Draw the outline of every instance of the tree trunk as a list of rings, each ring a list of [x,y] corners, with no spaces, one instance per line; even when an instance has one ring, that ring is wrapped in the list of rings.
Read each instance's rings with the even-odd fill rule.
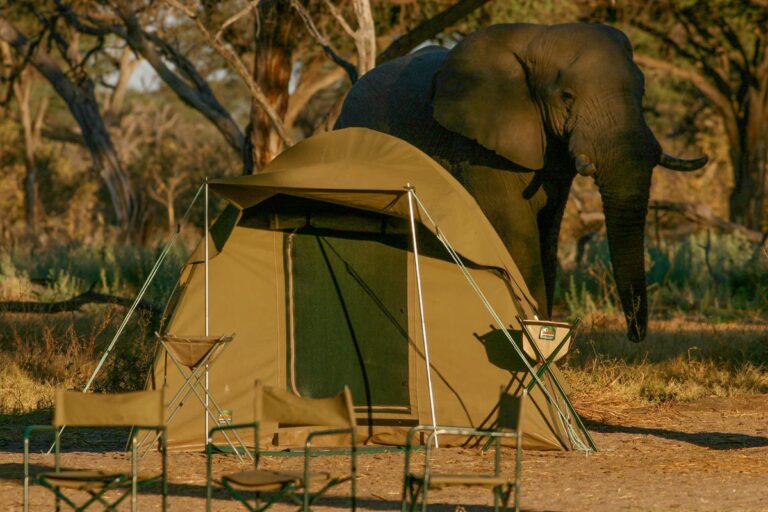
[[[733,145],[730,153],[734,172],[734,186],[729,199],[730,220],[735,223],[741,224],[754,231],[762,231],[763,212],[765,201],[765,188],[768,175],[768,121],[765,108],[758,99],[758,93],[749,97],[748,109],[743,109],[747,112],[739,120],[739,139],[737,147]]]
[[[255,17],[256,29],[256,46],[254,54],[254,62],[253,77],[264,93],[267,99],[282,120],[285,116],[288,105],[289,94],[288,87],[292,71],[292,54],[294,46],[292,34],[295,18],[289,2],[278,0],[266,0],[260,3],[258,11],[259,15]],[[281,142],[268,116],[256,101],[252,101],[251,111],[250,130],[246,151],[244,155],[245,164],[244,173],[251,174],[260,170],[278,154],[281,148]]]
[[[166,204],[169,233],[173,233],[176,228],[176,222],[174,201],[175,195],[175,191],[169,187],[166,197]]]
[[[16,99],[19,107],[20,118],[25,151],[25,164],[26,170],[24,182],[25,215],[28,231],[34,238],[38,230],[38,223],[40,215],[39,207],[38,167],[37,150],[41,137],[41,128],[48,106],[47,96],[42,100],[33,119],[31,95],[32,81],[29,70],[24,70],[14,86]]]
[[[92,156],[94,167],[100,172],[111,198],[117,224],[127,230],[136,222],[135,198],[128,175],[123,171],[109,133],[105,125],[95,98],[93,81],[86,76],[76,77],[76,82],[62,69],[56,59],[40,46],[33,53],[29,39],[4,18],[0,17],[0,38],[6,41],[21,55],[30,55],[30,62],[40,74],[46,78],[57,93],[64,101],[80,128],[86,146]]]

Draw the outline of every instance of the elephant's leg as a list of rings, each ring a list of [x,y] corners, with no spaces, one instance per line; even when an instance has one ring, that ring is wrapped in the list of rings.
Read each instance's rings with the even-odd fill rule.
[[[540,316],[545,316],[549,311],[540,250],[541,246],[537,220],[537,212],[546,199],[542,189],[529,200],[523,199],[523,192],[530,181],[531,175],[477,166],[466,166],[462,170],[458,178],[476,200],[484,213],[494,227],[510,253],[523,277],[528,288],[537,303]]]

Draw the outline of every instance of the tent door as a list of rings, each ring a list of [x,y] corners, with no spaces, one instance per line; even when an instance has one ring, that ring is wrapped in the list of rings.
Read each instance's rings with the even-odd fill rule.
[[[361,412],[393,413],[410,415],[407,285],[407,251],[371,236],[339,236],[305,228],[287,236],[286,256],[289,333],[288,373],[291,387],[302,396],[321,397],[337,394],[345,383],[350,386],[355,404]]]

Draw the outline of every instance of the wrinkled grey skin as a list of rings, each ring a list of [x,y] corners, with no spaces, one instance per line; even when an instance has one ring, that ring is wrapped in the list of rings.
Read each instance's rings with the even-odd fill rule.
[[[602,197],[613,270],[628,325],[628,338],[638,342],[646,336],[647,306],[644,260],[644,229],[653,167],[660,162],[661,149],[642,115],[643,75],[632,59],[631,43],[622,32],[609,26],[578,24],[556,25],[505,24],[492,26],[468,36],[452,50],[433,46],[379,66],[362,77],[349,92],[335,128],[365,127],[392,134],[413,144],[437,160],[457,178],[475,198],[513,256],[543,315],[550,315],[555,282],[557,243],[563,212],[572,182],[578,171],[594,178]]]

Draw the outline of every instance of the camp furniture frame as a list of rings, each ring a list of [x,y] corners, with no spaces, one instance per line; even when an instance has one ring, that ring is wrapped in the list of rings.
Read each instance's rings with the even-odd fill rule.
[[[427,508],[428,490],[453,486],[476,487],[490,488],[494,498],[494,511],[498,512],[506,509],[510,496],[514,491],[514,512],[519,512],[519,494],[521,475],[522,438],[523,434],[520,421],[527,398],[527,389],[518,397],[501,392],[496,430],[457,427],[422,425],[412,428],[408,433],[406,445],[402,497],[402,512],[414,511],[418,505],[419,498],[421,498],[421,510],[425,512]],[[450,474],[432,473],[432,458],[438,435],[449,435],[489,437],[495,443],[494,469],[493,474]],[[515,466],[514,479],[509,479],[501,475],[501,445],[504,438],[515,438]],[[423,433],[428,434],[426,445],[423,470],[419,472],[411,469],[411,453],[415,449],[414,436]]]
[[[216,358],[234,338],[234,336],[200,336],[194,337],[157,334],[159,340],[166,353],[182,376],[183,381],[167,405],[169,413],[166,424],[170,424],[187,398],[193,393],[204,409],[206,419],[213,419],[215,425],[227,421],[226,414],[210,392],[207,379],[208,373]],[[232,449],[242,460],[241,453],[245,453],[249,457],[253,457],[235,430],[232,434],[239,447],[237,448],[225,431],[223,436]],[[207,434],[208,421],[205,425]],[[198,387],[202,387],[202,393]]]
[[[547,374],[554,384],[559,396],[565,403],[568,410],[577,424],[582,434],[592,450],[597,452],[597,447],[595,443],[556,375],[551,371],[551,364],[566,352],[579,322],[578,320],[572,324],[560,322],[524,319],[517,316],[524,338],[523,342],[525,351],[525,342],[527,341],[533,351],[533,358],[539,366],[535,370],[535,376],[527,386],[527,390],[529,393],[543,375]],[[557,343],[554,349],[550,346],[547,351],[542,350],[541,344],[550,340],[542,339],[542,333],[548,330],[551,334],[552,341]],[[536,336],[532,329],[538,327],[540,332]]]
[[[221,476],[217,483],[252,512],[263,511],[281,499],[287,498],[299,505],[304,512],[308,511],[311,505],[329,489],[349,481],[351,485],[351,509],[356,511],[356,423],[351,393],[347,387],[336,397],[317,399],[300,397],[290,392],[273,387],[263,386],[257,380],[254,409],[255,421],[251,423],[223,425],[212,428],[208,436],[206,449],[207,461],[207,492],[206,511],[212,511],[213,476],[212,472],[213,440],[216,433],[248,428],[253,428],[255,446],[254,469]],[[264,422],[276,422],[280,425],[314,428],[306,438],[304,446],[304,468],[302,472],[287,472],[259,469],[259,426]],[[349,475],[336,475],[326,472],[310,472],[310,461],[315,456],[349,454],[351,462]],[[350,436],[350,443],[346,450],[333,450],[313,448],[312,444],[315,439],[322,436],[343,436]],[[252,492],[257,495],[253,506],[249,501],[244,492]],[[313,481],[323,484],[319,490],[312,492],[311,488]],[[271,496],[262,504],[260,495],[264,492],[271,492]],[[321,426],[334,428],[317,430]]]
[[[56,511],[60,510],[60,505],[62,501],[76,511],[83,511],[98,502],[107,510],[113,510],[130,495],[131,512],[137,511],[138,488],[161,482],[162,510],[166,511],[167,493],[167,469],[165,413],[163,390],[108,394],[67,391],[59,389],[56,394],[53,425],[28,426],[24,433],[24,477],[23,506],[25,512],[29,511],[29,484],[34,482],[52,491],[56,498]],[[131,471],[93,470],[80,469],[74,470],[61,470],[61,429],[64,425],[95,428],[114,427],[134,427],[131,443]],[[136,433],[139,429],[151,429],[159,432],[162,470],[160,474],[138,472],[138,446]],[[54,470],[30,476],[29,459],[30,440],[33,434],[41,432],[54,432]],[[91,497],[79,506],[65,491],[86,491]],[[122,494],[111,502],[104,497],[111,490],[123,490]]]

